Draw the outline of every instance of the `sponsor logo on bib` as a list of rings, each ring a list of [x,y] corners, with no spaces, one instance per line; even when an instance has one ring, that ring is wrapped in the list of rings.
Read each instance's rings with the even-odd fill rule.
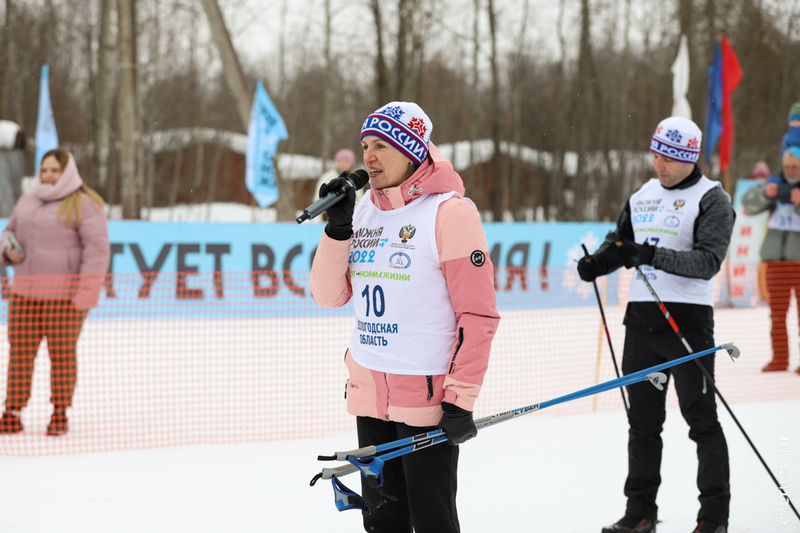
[[[402,252],[396,252],[390,256],[389,261],[389,266],[396,269],[408,269],[411,263],[411,258],[406,254]]]

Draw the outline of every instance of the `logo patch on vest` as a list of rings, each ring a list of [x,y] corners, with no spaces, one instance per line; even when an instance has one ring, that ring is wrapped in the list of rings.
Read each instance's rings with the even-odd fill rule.
[[[479,250],[472,251],[470,258],[472,264],[478,267],[482,266],[485,262],[486,258],[483,252]]]
[[[402,243],[405,243],[415,235],[416,229],[414,226],[409,224],[401,228],[399,234]]]
[[[389,264],[392,268],[399,269],[406,269],[410,266],[411,262],[411,258],[406,254],[402,252],[398,252],[391,255],[389,259]]]

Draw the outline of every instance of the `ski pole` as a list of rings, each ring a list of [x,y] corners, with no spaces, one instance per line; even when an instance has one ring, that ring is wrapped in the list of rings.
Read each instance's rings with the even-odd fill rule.
[[[728,343],[645,369],[553,399],[543,402],[491,415],[474,421],[478,430],[559,404],[635,383],[649,381],[660,390],[667,377],[660,371],[724,349],[734,360],[741,354],[735,345]],[[336,452],[329,456],[318,456],[318,460],[329,461],[350,461],[355,462],[377,456],[385,461],[397,457],[447,441],[447,434],[440,429],[428,432],[386,443],[343,452]],[[350,474],[361,469],[353,463],[333,468],[323,468],[310,482],[311,487],[320,479],[329,479]]]
[[[716,385],[714,380],[710,373],[699,360],[695,360],[705,377],[737,426],[756,455],[782,495],[786,500],[796,516],[800,520],[800,514],[785,492],[757,449],[747,433],[734,414]],[[636,272],[642,280],[672,328],[677,335],[688,352],[692,354],[692,348],[672,317],[664,304],[658,296],[652,286],[642,272],[639,266],[635,266]],[[618,247],[622,243],[617,243]]]
[[[615,372],[617,377],[619,378],[620,374],[614,352],[603,306],[598,288],[597,282],[594,279],[592,282],[594,289],[600,312],[604,329],[612,359]],[[622,399],[627,414],[628,411],[628,404],[624,393],[624,389],[620,387],[620,391]],[[590,255],[585,245],[582,243],[581,245],[584,251],[587,262],[590,260]]]

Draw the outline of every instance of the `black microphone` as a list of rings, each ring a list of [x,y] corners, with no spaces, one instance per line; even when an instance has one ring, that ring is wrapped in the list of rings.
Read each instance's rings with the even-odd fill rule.
[[[348,189],[360,190],[369,180],[369,176],[365,170],[360,169],[348,174],[345,179],[345,183],[336,190],[331,190],[323,197],[313,203],[302,212],[304,213],[295,220],[300,224],[306,220],[314,218],[345,197]]]

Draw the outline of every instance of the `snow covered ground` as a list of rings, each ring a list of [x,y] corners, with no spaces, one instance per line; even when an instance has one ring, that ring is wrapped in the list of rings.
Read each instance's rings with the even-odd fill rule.
[[[359,512],[337,513],[329,481],[309,488],[309,481],[326,463],[317,462],[316,455],[356,448],[356,437],[341,401],[341,348],[349,334],[350,317],[298,319],[304,329],[293,328],[285,319],[203,322],[203,329],[158,322],[141,334],[142,323],[127,321],[120,333],[101,321],[86,324],[73,431],[57,442],[42,435],[47,415],[47,358],[38,358],[34,381],[34,399],[25,414],[29,432],[4,437],[0,465],[0,532],[299,532],[361,532]],[[622,490],[627,468],[627,425],[617,390],[566,403],[485,430],[462,448],[458,503],[464,533],[521,532],[596,533],[623,515],[625,502]],[[613,377],[595,307],[505,311],[478,409],[478,416],[553,398]],[[768,309],[762,306],[751,309],[717,309],[717,342],[736,342],[743,354],[735,364],[722,354],[717,360],[717,382],[733,411],[796,506],[800,506],[800,376],[794,373],[764,374],[759,370],[769,357]],[[732,473],[731,533],[779,533],[800,531],[800,522],[782,500],[777,488],[722,405],[719,414],[729,442]],[[697,506],[695,451],[671,389],[664,438],[659,533],[688,533],[694,528]],[[68,452],[178,442],[207,432],[218,441],[242,439],[255,432],[269,442],[170,446],[118,451]],[[621,358],[623,305],[606,308],[611,335]],[[340,432],[327,438],[274,440],[274,431],[326,434],[324,423]],[[219,434],[220,420],[207,418],[207,412],[233,420],[237,432]],[[149,388],[164,382],[174,394],[151,402]],[[793,305],[789,318],[790,337],[797,338],[797,310]],[[791,348],[791,369],[797,368],[800,354],[795,343]],[[191,407],[201,401],[213,402],[215,410],[196,410]],[[291,338],[292,351],[276,340],[281,333]],[[5,368],[7,348],[0,345],[0,368]],[[310,367],[316,369],[320,379],[308,384]],[[359,485],[355,475],[343,479],[353,489]],[[244,372],[253,379],[229,379]],[[125,380],[116,379],[118,369],[124,370]],[[296,353],[311,354],[299,362]],[[225,359],[226,349],[238,359]],[[304,381],[295,378],[300,368]]]
[[[351,532],[361,530],[358,511],[336,512],[329,482],[321,481],[313,488],[308,483],[323,465],[315,456],[355,447],[354,433],[345,433],[329,438],[251,444],[173,447],[147,450],[35,457],[0,457],[0,532],[264,532]],[[622,490],[626,472],[626,423],[623,411],[560,416],[541,411],[488,429],[462,447],[458,501],[463,532],[596,532],[622,515],[625,503]],[[726,412],[721,408],[721,418],[729,443],[732,467],[731,533],[784,533],[800,531],[800,522],[780,500],[778,490]],[[800,499],[800,401],[735,405],[731,407],[796,506]],[[693,444],[687,437],[688,428],[676,408],[669,410],[665,427],[659,533],[687,533],[693,529],[697,507],[695,480],[696,463]],[[359,486],[354,475],[342,479],[351,487]]]

